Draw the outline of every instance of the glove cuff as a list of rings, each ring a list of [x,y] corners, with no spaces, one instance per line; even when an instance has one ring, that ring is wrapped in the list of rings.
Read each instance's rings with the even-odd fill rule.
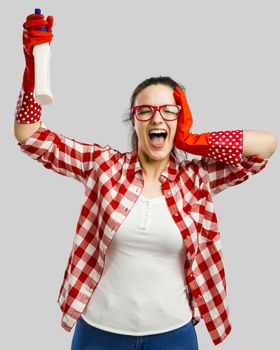
[[[237,165],[241,162],[242,158],[243,148],[243,130],[235,130],[231,131],[229,130],[224,131],[210,132],[208,141],[209,143],[209,147],[207,156],[225,163],[232,165]]]
[[[19,95],[16,109],[15,114],[15,118],[19,123],[26,124],[30,124],[35,123],[39,121],[41,117],[41,105],[34,101],[33,91],[26,91],[22,88]]]

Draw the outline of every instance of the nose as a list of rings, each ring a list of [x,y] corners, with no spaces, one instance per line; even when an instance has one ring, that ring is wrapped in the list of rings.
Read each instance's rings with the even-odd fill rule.
[[[159,109],[158,107],[154,113],[153,118],[152,116],[152,121],[157,122],[157,123],[161,121],[162,123],[163,119],[160,113]]]

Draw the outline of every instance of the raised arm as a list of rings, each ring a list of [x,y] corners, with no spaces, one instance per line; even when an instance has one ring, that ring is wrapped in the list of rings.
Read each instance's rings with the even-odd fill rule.
[[[204,156],[199,160],[193,160],[194,163],[200,163],[205,171],[205,181],[209,184],[212,194],[215,195],[228,188],[242,183],[250,178],[250,176],[257,174],[265,168],[268,162],[268,158],[270,158],[275,151],[277,146],[277,138],[270,132],[247,130],[239,131],[242,136],[242,146],[240,149],[240,153],[236,165],[231,165],[227,159],[224,163],[223,158],[229,156],[230,147],[226,148],[223,156],[221,160],[216,160],[218,153],[214,152],[214,158]],[[222,136],[224,132],[220,132]]]
[[[43,164],[45,168],[50,169],[62,175],[68,176],[84,183],[91,172],[94,164],[94,160],[99,150],[98,145],[83,143],[56,133],[46,128],[41,119],[41,106],[35,102],[33,94],[34,88],[34,60],[32,51],[35,45],[46,43],[51,41],[52,37],[51,29],[53,24],[53,19],[51,15],[45,20],[43,14],[30,14],[23,25],[23,44],[25,60],[26,64],[23,77],[22,85],[16,109],[14,124],[14,134],[22,151],[33,159]],[[47,32],[36,30],[36,28],[47,26]]]

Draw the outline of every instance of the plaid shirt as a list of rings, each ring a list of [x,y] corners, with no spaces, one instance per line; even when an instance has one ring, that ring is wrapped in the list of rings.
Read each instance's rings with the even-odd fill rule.
[[[78,221],[73,244],[57,301],[62,312],[61,326],[69,333],[86,306],[102,275],[107,248],[122,223],[139,197],[144,184],[143,174],[136,149],[123,154],[107,145],[103,147],[96,143],[88,144],[79,142],[47,129],[41,120],[40,128],[23,143],[18,143],[22,151],[42,164],[45,168],[50,169],[62,175],[72,177],[84,185],[85,200]],[[180,232],[187,248],[185,264],[185,277],[188,287],[187,292],[193,315],[193,322],[196,323],[203,318],[213,343],[218,344],[224,340],[231,331],[227,298],[225,273],[222,260],[221,240],[216,215],[214,210],[212,197],[228,187],[240,184],[248,179],[250,175],[260,172],[266,165],[268,160],[252,156],[247,158],[241,157],[239,165],[229,165],[208,157],[204,157],[180,162],[171,154],[169,162],[160,177],[162,187],[170,213]]]

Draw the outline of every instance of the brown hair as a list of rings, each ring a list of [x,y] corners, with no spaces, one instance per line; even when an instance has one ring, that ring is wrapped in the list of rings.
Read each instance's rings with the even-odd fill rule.
[[[174,80],[168,76],[160,76],[156,77],[152,77],[148,78],[143,81],[136,87],[131,96],[130,101],[130,106],[125,114],[125,119],[122,121],[125,123],[129,123],[131,136],[130,139],[130,147],[133,149],[138,148],[138,138],[135,130],[133,126],[134,124],[134,117],[132,112],[132,108],[134,105],[137,95],[143,90],[147,87],[151,85],[155,85],[159,84],[168,86],[174,89],[178,86],[180,88],[185,92],[185,87]],[[171,151],[178,160],[180,154],[178,149],[174,145]],[[187,159],[185,152],[184,153],[183,158]]]

